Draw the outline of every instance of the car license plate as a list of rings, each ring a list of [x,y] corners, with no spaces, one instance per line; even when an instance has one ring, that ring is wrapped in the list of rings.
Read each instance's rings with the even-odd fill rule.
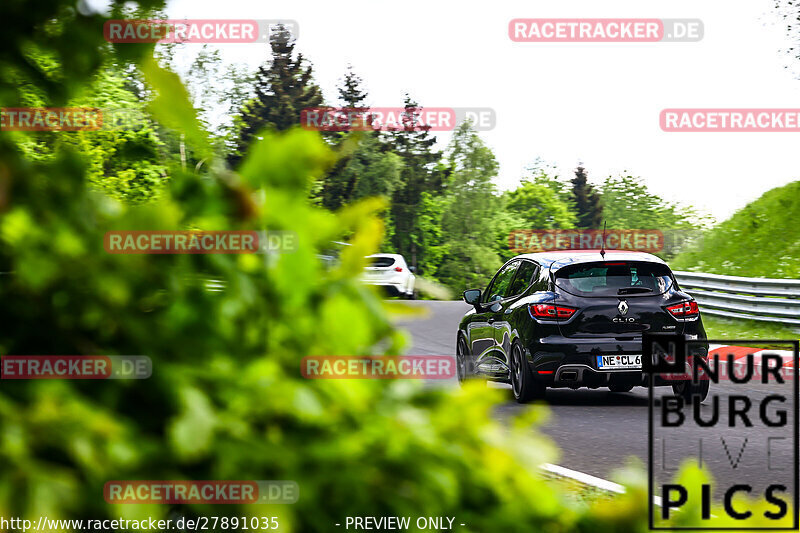
[[[597,368],[601,370],[617,370],[642,369],[642,354],[630,354],[628,355],[616,355],[596,356],[597,360]]]

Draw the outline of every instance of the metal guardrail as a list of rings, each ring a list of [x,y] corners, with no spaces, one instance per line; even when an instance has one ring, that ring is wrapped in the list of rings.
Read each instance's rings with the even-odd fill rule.
[[[741,318],[796,326],[800,326],[800,280],[788,279],[753,278],[682,271],[674,271],[675,276],[681,288],[693,296],[701,307],[702,313],[733,318]]]

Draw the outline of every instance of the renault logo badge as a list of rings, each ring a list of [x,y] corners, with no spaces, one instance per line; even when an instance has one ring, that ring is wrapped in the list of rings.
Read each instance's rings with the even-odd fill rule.
[[[621,300],[618,305],[618,310],[621,315],[626,315],[628,311],[629,307],[627,301],[625,300]]]

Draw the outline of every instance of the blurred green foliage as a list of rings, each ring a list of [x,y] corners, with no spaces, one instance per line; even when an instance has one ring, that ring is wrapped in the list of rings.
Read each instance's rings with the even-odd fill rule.
[[[103,129],[99,131],[80,131],[65,135],[55,135],[51,132],[3,132],[24,154],[26,160],[33,162],[54,160],[62,145],[68,145],[81,154],[87,165],[87,181],[107,194],[131,202],[146,201],[158,195],[166,182],[167,168],[162,162],[163,142],[147,114],[144,104],[132,88],[136,78],[114,56],[94,54],[90,59],[96,70],[76,72],[76,77],[85,80],[81,88],[74,84],[76,80],[66,79],[61,66],[65,60],[58,47],[64,43],[52,44],[49,38],[60,38],[72,31],[94,33],[98,22],[92,17],[75,19],[65,7],[62,15],[43,26],[47,29],[36,32],[37,38],[24,43],[23,54],[26,68],[20,68],[10,59],[0,60],[0,68],[8,85],[0,84],[0,100],[6,106],[54,106],[96,108],[101,111]],[[65,93],[62,86],[48,90],[48,84],[41,82],[40,77],[60,81],[73,89]]]
[[[381,202],[368,199],[332,214],[307,201],[313,183],[333,164],[334,155],[316,133],[295,130],[279,136],[266,134],[253,146],[235,175],[212,161],[210,177],[202,177],[170,160],[168,188],[155,200],[138,206],[102,194],[91,182],[92,157],[73,142],[54,143],[52,157],[32,160],[21,145],[28,134],[0,135],[0,269],[14,274],[2,277],[0,352],[7,354],[140,354],[153,359],[153,378],[141,381],[4,381],[0,394],[0,515],[33,518],[165,517],[168,507],[151,505],[109,506],[103,499],[103,484],[111,479],[291,479],[300,483],[300,501],[290,506],[193,507],[182,512],[209,515],[279,515],[284,531],[327,531],[345,515],[455,515],[473,531],[539,529],[570,530],[582,516],[565,511],[559,496],[537,478],[536,465],[554,456],[554,449],[529,429],[542,414],[533,409],[510,429],[490,420],[490,410],[501,394],[477,385],[456,393],[422,389],[419,384],[402,381],[306,381],[300,377],[299,362],[305,355],[372,354],[379,343],[387,354],[399,354],[406,340],[392,325],[380,299],[357,282],[363,268],[363,257],[378,248],[382,235]],[[175,230],[190,228],[213,230],[267,229],[296,231],[300,249],[281,255],[109,255],[103,251],[103,235],[112,230]],[[78,47],[84,62],[54,61],[60,84],[39,84],[30,72],[24,83],[36,84],[44,104],[67,102],[83,93],[112,51],[102,40],[102,19],[67,9],[37,12],[40,26],[58,13],[65,26],[81,29],[93,45]],[[150,113],[160,126],[182,132],[192,151],[210,156],[207,140],[176,77],[143,54],[138,58],[128,49],[148,87]],[[352,235],[337,267],[326,271],[315,253],[343,235]],[[25,70],[27,37],[5,35],[19,54],[4,54],[2,68]],[[225,279],[227,289],[219,294],[205,291],[202,278]],[[5,86],[3,105],[19,105],[19,95]],[[19,8],[14,2],[3,6],[6,21]],[[53,43],[59,53],[70,44]],[[36,35],[37,25],[23,26]]]
[[[625,175],[615,177],[611,176],[607,177],[601,187],[601,197],[603,204],[603,216],[609,228],[632,229],[697,229],[709,222],[708,218],[699,214],[691,208],[667,201],[650,191],[641,178]]]

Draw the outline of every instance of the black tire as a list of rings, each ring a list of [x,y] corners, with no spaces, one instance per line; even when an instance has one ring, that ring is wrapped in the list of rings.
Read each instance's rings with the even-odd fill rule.
[[[672,386],[673,392],[676,396],[681,396],[686,404],[690,404],[697,400],[701,403],[707,398],[710,388],[710,380],[704,379],[698,384],[694,384],[690,381],[682,381]]]
[[[467,356],[467,345],[463,336],[459,335],[457,343],[456,358],[456,373],[459,385],[461,385],[466,380],[468,367]]]
[[[613,384],[609,386],[610,391],[616,393],[625,393],[629,392],[633,389],[634,385],[632,384]]]
[[[544,384],[535,380],[531,371],[528,365],[521,346],[517,341],[513,342],[511,350],[511,355],[509,363],[510,377],[513,394],[518,403],[526,403],[535,399],[544,399],[546,388]]]

